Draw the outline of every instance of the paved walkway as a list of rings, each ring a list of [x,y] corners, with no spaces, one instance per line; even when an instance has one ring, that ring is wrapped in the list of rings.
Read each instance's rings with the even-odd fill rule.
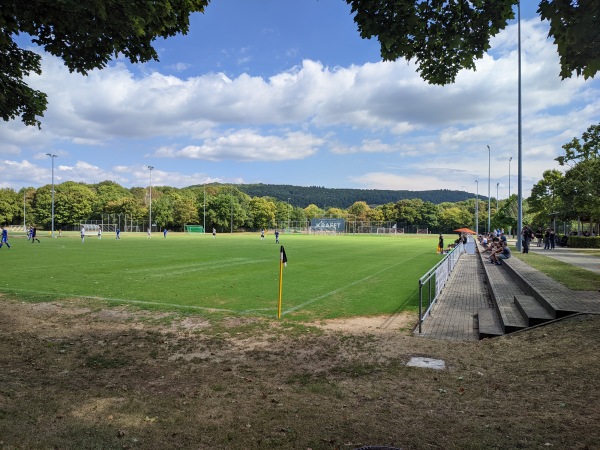
[[[422,333],[418,333],[418,327],[414,336],[455,340],[478,340],[478,330],[476,326],[477,322],[475,316],[479,308],[491,308],[492,304],[484,282],[483,269],[480,264],[478,255],[471,255],[463,254],[458,261],[435,305],[430,316],[426,318],[422,325]]]
[[[418,328],[414,331],[414,336],[454,340],[478,340],[478,333],[476,315],[479,308],[493,308],[491,298],[484,280],[484,271],[479,255],[471,255],[463,254],[458,261],[435,305],[430,316],[426,318],[422,325],[422,332],[418,333]],[[557,248],[553,250],[546,250],[534,246],[529,248],[531,252],[539,252],[545,255],[595,272],[600,274],[600,256],[588,255],[565,248]]]

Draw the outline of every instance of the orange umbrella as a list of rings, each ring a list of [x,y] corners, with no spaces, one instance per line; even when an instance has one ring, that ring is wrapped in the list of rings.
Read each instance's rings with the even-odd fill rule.
[[[476,234],[476,232],[470,229],[465,227],[466,228],[461,228],[454,230],[455,232],[471,234]]]

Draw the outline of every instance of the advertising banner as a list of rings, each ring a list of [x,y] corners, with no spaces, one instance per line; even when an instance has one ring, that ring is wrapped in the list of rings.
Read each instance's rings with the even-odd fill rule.
[[[315,219],[311,219],[311,227],[313,231],[345,232],[345,219],[339,219],[321,218],[317,219],[313,218]]]

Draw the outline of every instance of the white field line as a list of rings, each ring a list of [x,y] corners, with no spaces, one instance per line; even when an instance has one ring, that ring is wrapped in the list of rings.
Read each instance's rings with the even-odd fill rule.
[[[136,269],[123,268],[123,274],[148,274],[154,277],[161,277],[170,276],[192,272],[226,268],[231,267],[248,264],[260,264],[272,261],[272,259],[266,259],[258,260],[242,258],[232,258],[216,262],[214,261],[208,261],[199,263],[181,264],[165,268],[160,266],[156,267]],[[122,259],[106,260],[90,262],[89,265],[100,266],[113,262],[122,262]],[[36,270],[42,270],[48,268],[55,268],[57,265],[49,265],[45,266],[38,266],[32,267]],[[70,264],[63,264],[62,268],[77,267],[81,267],[81,264],[74,265]],[[16,267],[14,269],[19,271],[23,269]],[[10,268],[7,267],[2,269],[5,271]],[[135,260],[136,263],[141,260]],[[156,257],[151,260],[155,261]]]
[[[122,258],[115,259],[94,260],[87,262],[74,264],[70,263],[63,264],[61,261],[60,267],[67,269],[71,267],[78,268],[85,266],[96,266],[94,267],[105,265],[108,263],[118,262],[120,263],[124,262]],[[43,270],[49,268],[56,268],[58,264],[50,264],[48,265],[42,265],[36,266],[32,265],[28,265],[28,269],[36,271]],[[137,259],[133,261],[137,263],[141,261],[154,261],[159,258],[170,258],[170,256],[157,256],[150,259]],[[17,266],[13,266],[9,267],[7,266],[2,268],[3,271],[14,270],[19,272],[22,271],[22,267]],[[56,256],[59,258],[65,258],[68,256],[64,254],[60,254]]]
[[[167,271],[159,268],[153,269],[146,269],[147,272],[160,272],[151,274],[151,276],[156,277],[174,276],[194,272],[208,271],[225,268],[251,264],[260,264],[270,261],[266,259],[258,260],[236,258],[232,260],[226,260],[219,262],[209,262],[184,265],[177,267],[170,266]],[[145,272],[140,270],[140,273]],[[127,273],[133,273],[128,271]]]
[[[124,269],[127,273],[132,274],[140,273],[157,272],[162,272],[166,273],[167,271],[174,272],[178,272],[185,269],[196,267],[201,268],[206,267],[217,266],[221,266],[224,264],[234,264],[239,263],[243,261],[248,261],[248,259],[242,258],[231,258],[229,259],[221,260],[216,262],[212,261],[192,262],[187,264],[183,263],[174,265],[170,265],[167,267],[156,266],[149,268],[146,267],[137,269]]]
[[[35,294],[53,296],[51,297],[72,298],[77,298],[103,301],[116,303],[135,304],[154,306],[162,306],[185,309],[192,309],[216,312],[223,312],[237,314],[241,312],[236,310],[208,307],[204,307],[192,305],[182,305],[164,302],[156,302],[139,300],[111,298],[96,296],[83,295],[60,293],[21,289],[9,289],[8,292],[17,292]]]
[[[286,314],[294,312],[307,306],[317,301],[335,294],[339,292],[347,289],[367,281],[375,276],[387,271],[407,262],[416,258],[428,252],[423,252],[420,254],[416,255],[411,258],[399,262],[393,265],[388,266],[383,269],[368,276],[331,291],[318,296],[311,299],[303,303],[282,311],[282,316]]]

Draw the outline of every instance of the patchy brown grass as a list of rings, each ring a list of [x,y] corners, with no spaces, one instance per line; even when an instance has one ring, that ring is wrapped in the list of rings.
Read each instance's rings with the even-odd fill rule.
[[[411,318],[377,318],[303,326],[265,319],[233,317],[221,320],[197,316],[183,317],[118,308],[90,307],[76,300],[62,303],[30,304],[2,298],[0,321],[0,445],[3,449],[26,448],[91,448],[342,449],[373,445],[420,449],[544,448],[597,449],[600,432],[600,316],[580,316],[507,337],[479,342],[437,341],[414,337],[405,329]],[[443,359],[448,369],[441,371],[405,366],[412,355]]]

